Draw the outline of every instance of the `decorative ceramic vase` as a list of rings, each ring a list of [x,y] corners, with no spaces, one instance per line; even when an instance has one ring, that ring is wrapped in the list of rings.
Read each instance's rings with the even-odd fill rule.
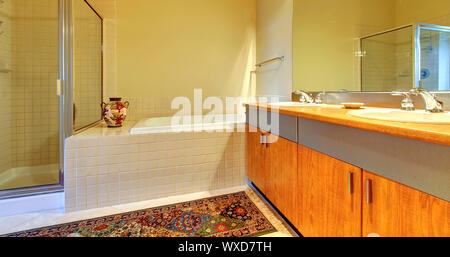
[[[124,102],[122,102],[122,98],[110,98],[110,102],[108,103],[102,103],[103,115],[103,117],[109,128],[110,127],[122,127],[124,121],[125,121],[127,114],[127,110],[129,106],[129,102],[128,101]]]

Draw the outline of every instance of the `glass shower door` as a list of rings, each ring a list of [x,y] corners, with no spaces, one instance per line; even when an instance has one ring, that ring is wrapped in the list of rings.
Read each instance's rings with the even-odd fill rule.
[[[419,27],[420,45],[420,62],[418,63],[420,71],[420,82],[419,86],[429,91],[450,91],[450,27],[427,25],[420,25]]]
[[[2,112],[5,122],[0,122],[0,129],[3,134],[0,140],[0,198],[9,197],[39,191],[44,187],[61,188],[60,161],[61,154],[60,133],[60,98],[56,93],[56,82],[60,76],[60,0],[3,0],[0,4],[0,92],[3,102]]]
[[[413,75],[412,71],[413,59],[412,39],[413,25],[369,36],[361,39],[361,48],[364,55],[361,60],[362,80],[362,92],[381,92],[406,91],[412,89],[413,79]]]

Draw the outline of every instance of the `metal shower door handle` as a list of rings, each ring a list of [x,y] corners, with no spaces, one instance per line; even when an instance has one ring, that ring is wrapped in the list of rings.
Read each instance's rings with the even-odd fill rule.
[[[61,96],[62,94],[62,81],[59,79],[57,79],[56,84],[56,90],[57,96]]]

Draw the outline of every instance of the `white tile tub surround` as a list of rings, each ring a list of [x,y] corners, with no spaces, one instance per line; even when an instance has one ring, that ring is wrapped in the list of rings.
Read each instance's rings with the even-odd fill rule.
[[[67,212],[111,206],[121,204],[200,192],[217,190],[246,185],[245,154],[245,133],[210,132],[160,133],[133,135],[129,134],[130,126],[116,129],[110,129],[102,125],[67,139],[66,143],[65,190],[65,204]]]

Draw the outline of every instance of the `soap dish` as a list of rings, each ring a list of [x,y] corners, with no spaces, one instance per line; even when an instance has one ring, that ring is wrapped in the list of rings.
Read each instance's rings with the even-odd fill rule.
[[[364,105],[364,103],[342,103],[343,106],[347,109],[361,109]]]

